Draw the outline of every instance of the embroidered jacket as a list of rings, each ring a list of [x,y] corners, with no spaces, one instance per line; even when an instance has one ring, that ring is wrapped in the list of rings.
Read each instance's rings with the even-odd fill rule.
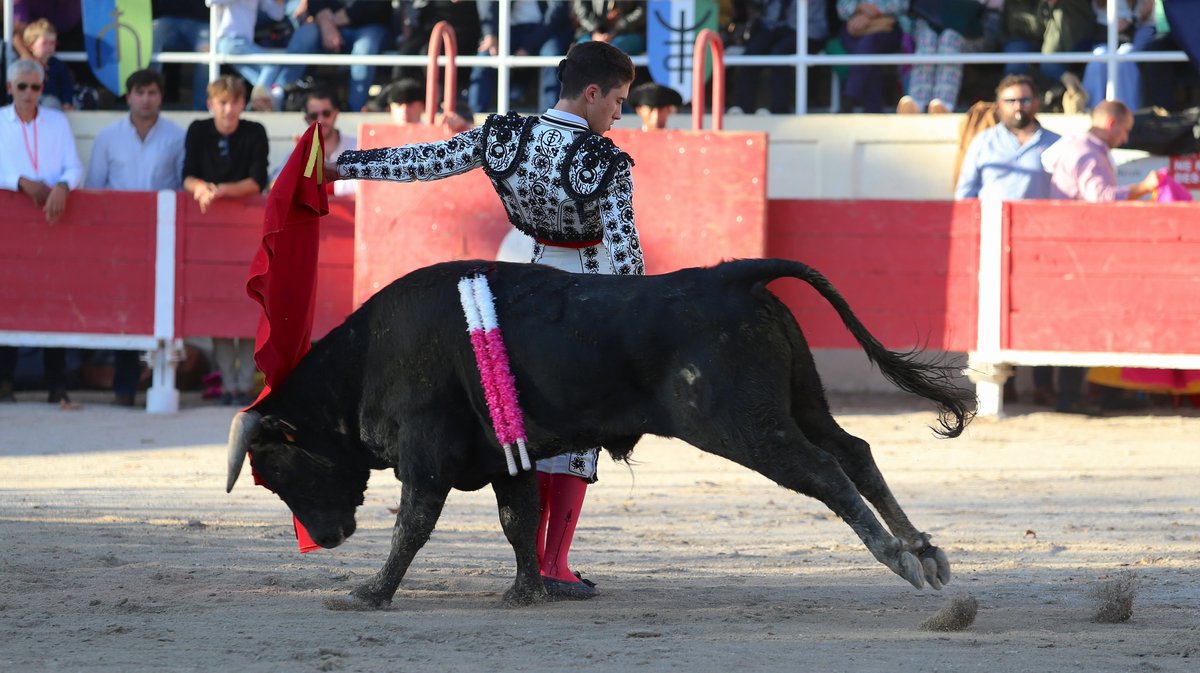
[[[523,117],[513,113],[489,116],[485,124],[440,142],[411,144],[402,147],[342,152],[337,161],[341,177],[409,182],[441,179],[482,167],[495,188],[513,226],[543,244],[565,244],[574,247],[603,243],[615,274],[644,274],[644,263],[633,215],[632,159],[608,139],[589,130],[586,126],[548,115]],[[599,265],[592,259],[585,266],[586,272],[598,273]]]

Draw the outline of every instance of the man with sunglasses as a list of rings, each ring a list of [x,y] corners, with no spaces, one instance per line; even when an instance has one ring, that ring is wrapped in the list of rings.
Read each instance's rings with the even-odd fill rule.
[[[160,115],[163,100],[164,82],[162,74],[150,68],[133,72],[126,80],[126,99],[130,113],[97,133],[91,154],[84,186],[89,189],[153,191],[162,190],[179,190],[181,186],[185,132],[181,127]],[[134,407],[140,375],[138,351],[118,350],[115,355],[115,367],[113,384],[114,405]]]
[[[955,192],[955,199],[984,198],[1004,200],[1045,199],[1050,195],[1050,175],[1042,166],[1042,153],[1057,141],[1060,136],[1042,127],[1037,119],[1040,97],[1033,79],[1026,75],[1009,75],[1002,80],[996,90],[996,113],[999,124],[978,134],[972,141],[965,153]]]
[[[264,125],[240,118],[246,102],[246,88],[242,79],[226,74],[209,84],[207,105],[214,117],[193,121],[186,133],[183,178],[184,189],[193,196],[203,213],[216,199],[241,198],[260,193],[267,186],[268,138]],[[245,338],[213,337],[213,354],[223,387],[221,402],[227,405],[237,404],[243,406],[249,403],[255,368],[253,359],[254,339],[252,334]]]
[[[64,114],[56,110],[41,107],[39,103],[46,73],[40,63],[31,59],[19,59],[10,64],[7,70],[7,90],[14,102],[0,109],[0,171],[0,188],[25,194],[42,212],[47,223],[55,224],[66,209],[69,192],[79,186],[83,172],[72,131]],[[72,408],[66,389],[65,370],[65,350],[60,348],[43,348],[43,362],[50,403],[60,403],[64,408]],[[13,402],[13,376],[17,362],[17,349],[12,347],[0,347],[0,402]]]
[[[1018,74],[1005,76],[997,87],[995,113],[999,123],[980,133],[973,139],[964,156],[955,192],[955,199],[977,198],[999,200],[1047,199],[1050,194],[1050,175],[1042,165],[1042,154],[1061,137],[1041,126],[1036,117],[1040,103],[1040,95],[1033,79],[1029,75]],[[1051,407],[1055,402],[1052,367],[1034,367],[1034,403]],[[1016,401],[1015,379],[1010,378],[1005,394],[1007,400]]]
[[[344,151],[357,149],[357,140],[355,136],[344,133],[337,129],[336,122],[340,111],[335,98],[331,92],[319,89],[315,89],[307,94],[303,103],[304,119],[307,125],[320,121],[325,157],[333,162]],[[334,195],[354,195],[357,181],[339,181],[332,183]]]

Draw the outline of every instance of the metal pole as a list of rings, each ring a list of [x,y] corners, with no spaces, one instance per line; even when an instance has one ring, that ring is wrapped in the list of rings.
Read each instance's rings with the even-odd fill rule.
[[[799,0],[797,16],[796,45],[796,53],[800,58],[796,65],[795,74],[795,114],[802,115],[807,113],[807,95],[808,69],[807,60],[808,52],[807,48],[808,42],[808,20],[809,0]]]
[[[1116,82],[1118,75],[1118,51],[1117,0],[1109,0],[1106,5],[1107,29],[1106,78],[1105,96],[1107,100],[1114,100],[1116,96]]]
[[[216,5],[210,6],[210,23],[209,46],[208,61],[209,83],[213,82],[219,77],[220,71],[220,66],[217,56],[217,48],[219,17],[218,12],[223,10],[222,6]]]
[[[15,38],[13,34],[13,23],[14,17],[13,4],[14,0],[3,0],[3,17],[5,29],[5,34],[0,38],[3,42],[5,54],[5,65],[10,64],[15,60],[16,56],[15,50],[12,45]]]
[[[511,54],[510,29],[510,14],[511,0],[499,0],[498,14],[497,37],[498,66],[496,94],[497,98],[497,112],[502,115],[508,112],[510,97],[510,77],[511,73],[509,58]],[[480,113],[484,111],[476,110],[472,112]]]

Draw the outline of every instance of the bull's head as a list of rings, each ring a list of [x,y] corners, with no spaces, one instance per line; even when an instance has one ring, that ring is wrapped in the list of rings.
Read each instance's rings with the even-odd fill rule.
[[[261,480],[287,504],[318,545],[327,548],[336,547],[355,531],[355,509],[362,504],[369,474],[368,468],[347,457],[334,442],[321,438],[318,433],[305,433],[283,418],[250,410],[238,413],[233,419],[229,440],[227,492],[231,491],[238,477],[247,454],[251,455],[255,472]]]

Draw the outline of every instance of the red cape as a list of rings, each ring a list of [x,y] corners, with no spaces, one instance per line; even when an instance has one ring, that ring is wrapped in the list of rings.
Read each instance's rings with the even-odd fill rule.
[[[283,382],[310,347],[315,307],[320,217],[328,213],[328,198],[323,179],[324,151],[319,124],[313,124],[301,137],[269,193],[265,210],[261,244],[250,266],[247,288],[248,295],[263,307],[256,335],[255,362],[264,375],[266,383],[259,400]],[[298,520],[293,519],[301,552],[318,548]],[[264,484],[255,473],[255,483]]]

